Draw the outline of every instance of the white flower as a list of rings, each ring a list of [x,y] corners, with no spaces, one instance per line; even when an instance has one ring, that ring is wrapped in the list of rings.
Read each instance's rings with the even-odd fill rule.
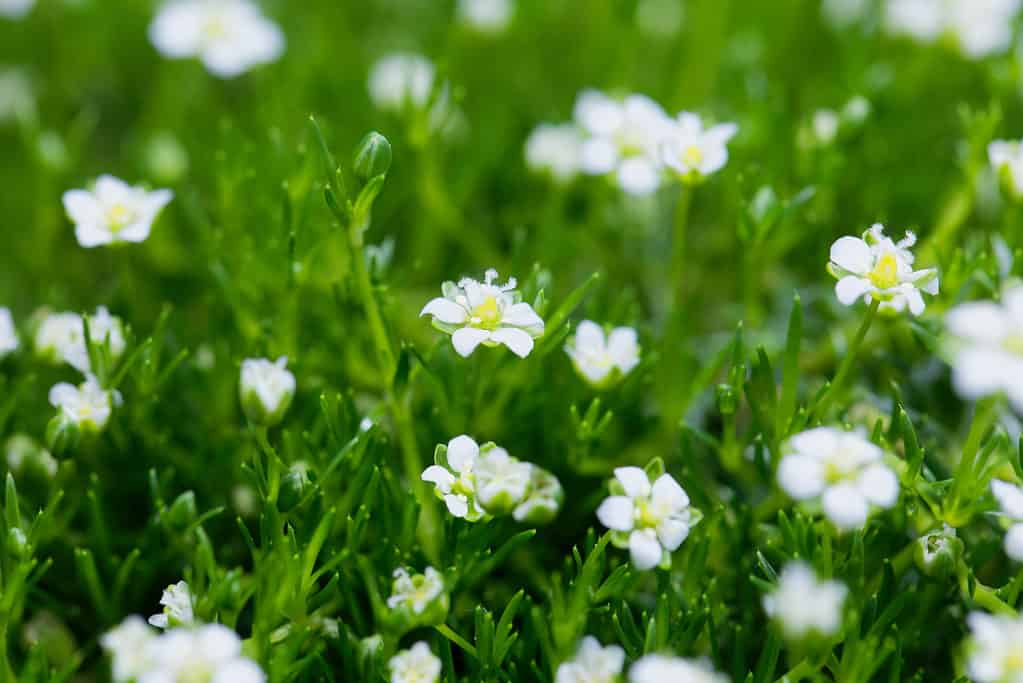
[[[724,123],[705,129],[701,118],[696,114],[684,111],[678,115],[677,120],[670,128],[662,147],[661,153],[664,163],[671,168],[686,182],[697,182],[723,168],[728,159],[727,143],[738,133],[738,126],[733,123]]]
[[[986,301],[970,302],[959,305],[947,313],[944,323],[955,340],[952,363],[954,385],[958,393],[968,399],[976,399],[1003,391],[1017,410],[1023,413],[1023,285],[1017,283],[1007,287],[1002,294],[1001,302]]]
[[[264,16],[256,5],[248,0],[170,0],[163,5],[149,27],[149,38],[159,53],[170,59],[198,58],[209,72],[220,78],[232,78],[258,66],[276,61],[284,53],[285,37],[279,27]]]
[[[488,33],[499,33],[505,30],[511,21],[514,8],[513,0],[459,0],[457,8],[458,17],[467,25],[481,32]]]
[[[443,577],[434,567],[427,567],[422,574],[410,575],[406,569],[402,568],[394,570],[394,581],[391,595],[387,600],[388,607],[392,609],[403,607],[409,609],[416,615],[422,614],[429,605],[445,595]]]
[[[446,83],[439,84],[437,93],[434,97],[436,70],[432,62],[422,55],[406,53],[395,53],[379,59],[370,70],[368,85],[370,98],[377,108],[397,114],[425,113],[428,130],[446,133],[455,132],[460,124],[461,114],[450,102],[450,86]]]
[[[149,643],[157,636],[140,616],[130,616],[115,628],[103,635],[100,639],[101,646],[111,656],[113,680],[121,682],[138,679],[146,672],[150,664],[150,654]]]
[[[1009,520],[1011,524],[1004,538],[1004,546],[1007,556],[1016,561],[1023,561],[1023,488],[1001,480],[996,479],[991,481],[992,492],[999,504],[1001,514]]]
[[[897,34],[904,34],[921,41],[931,41],[939,37],[945,29],[947,0],[887,0],[885,15],[885,24],[888,31]]]
[[[525,147],[525,157],[527,166],[534,171],[549,173],[556,183],[566,183],[575,177],[580,171],[580,152],[583,139],[579,130],[573,123],[564,124],[541,124],[535,128],[527,139]]]
[[[818,427],[795,435],[787,442],[788,452],[780,462],[777,475],[780,487],[790,496],[798,501],[820,498],[825,515],[840,529],[845,530],[863,527],[871,505],[890,509],[899,497],[899,484],[896,475],[883,461],[883,451],[858,432],[847,432],[831,427]]]
[[[840,125],[840,118],[838,114],[830,109],[819,109],[812,115],[811,125],[816,142],[821,145],[830,145],[836,138]]]
[[[687,659],[659,654],[648,654],[641,658],[632,665],[629,672],[629,683],[728,683],[728,677],[714,670],[708,661]]]
[[[532,473],[529,490],[526,496],[515,508],[511,514],[516,521],[532,524],[545,524],[550,522],[556,517],[564,498],[564,491],[559,481],[553,474],[538,466],[532,465],[530,469]]]
[[[2,68],[0,72],[0,123],[13,122],[29,123],[35,120],[37,116],[37,106],[32,81],[22,68]]]
[[[623,669],[625,658],[624,650],[616,645],[609,645],[603,648],[597,639],[591,636],[584,637],[574,658],[559,665],[556,675],[555,683],[614,683]]]
[[[401,651],[389,660],[388,665],[390,672],[390,683],[435,683],[439,681],[442,670],[442,661],[433,654],[426,642],[421,641],[414,644],[410,649]]]
[[[16,351],[19,347],[20,343],[11,313],[9,309],[4,307],[0,307],[0,359]]]
[[[1017,141],[995,140],[988,145],[988,157],[990,165],[998,175],[1000,182],[1012,197],[1018,198],[1023,197],[1023,142]]]
[[[49,402],[82,430],[99,432],[104,428],[109,420],[114,405],[121,405],[120,393],[105,391],[94,377],[88,374],[85,381],[77,387],[68,383],[59,383],[51,388],[49,394]]]
[[[108,175],[101,175],[90,190],[77,189],[64,192],[63,204],[68,217],[75,225],[76,238],[81,246],[87,248],[119,243],[137,243],[145,241],[151,232],[152,225],[160,212],[172,199],[174,193],[165,189],[150,192],[140,187],[133,187],[118,178]]]
[[[243,408],[250,419],[257,423],[272,426],[280,422],[288,408],[296,390],[296,378],[287,368],[287,357],[282,356],[275,362],[265,359],[247,359],[242,363],[240,382],[240,395]]]
[[[480,446],[468,435],[459,435],[448,442],[446,452],[446,461],[447,467],[437,464],[427,467],[421,475],[422,480],[433,483],[438,497],[442,499],[453,516],[471,521],[476,521],[482,518],[486,512],[480,507],[476,493],[476,478],[473,470],[480,455]]]
[[[1012,39],[1012,27],[1021,5],[1021,0],[888,0],[885,17],[886,28],[892,33],[908,35],[919,41],[929,42],[948,35],[965,55],[973,59],[981,58],[1004,51],[1010,46]]]
[[[65,362],[86,375],[92,370],[90,357],[86,343],[84,322],[82,316],[69,312],[48,314],[40,324],[35,337],[35,346],[37,353],[52,360]],[[108,344],[110,355],[113,360],[119,359],[126,349],[126,342],[122,320],[112,315],[106,307],[101,306],[88,318],[90,338],[95,345]]]
[[[45,450],[30,437],[24,434],[14,434],[6,442],[4,447],[5,459],[9,470],[19,475],[23,468],[34,465],[51,478],[57,474],[58,464],[49,451]]]
[[[262,683],[267,679],[259,666],[241,654],[242,646],[241,640],[235,632],[221,624],[210,624],[192,628],[176,628],[148,641],[145,648],[148,664],[142,674],[137,677],[137,683],[190,683],[197,681],[212,683]]]
[[[776,590],[763,598],[765,611],[780,623],[787,637],[798,640],[812,634],[831,636],[837,633],[842,623],[842,610],[848,590],[846,586],[836,581],[820,581],[810,566],[799,561],[788,564],[782,571]]]
[[[933,295],[938,293],[939,286],[937,270],[933,268],[913,270],[914,256],[909,250],[916,242],[916,236],[908,231],[905,238],[896,243],[884,235],[884,226],[875,224],[859,238],[848,236],[841,237],[831,246],[829,270],[838,280],[835,290],[839,302],[848,307],[861,298],[868,303],[876,299],[880,301],[880,310],[900,312],[908,308],[913,315],[919,315],[924,311],[925,305],[921,292]]]
[[[661,474],[652,485],[646,472],[638,467],[615,468],[615,481],[612,491],[619,488],[623,495],[612,495],[602,502],[596,513],[601,524],[617,533],[613,539],[616,546],[629,548],[633,565],[638,569],[645,570],[670,563],[670,554],[676,550],[688,536],[690,530],[701,518],[700,512],[690,507],[689,497],[670,474]]]
[[[148,622],[153,626],[164,629],[174,626],[192,626],[195,621],[193,609],[193,599],[188,585],[184,580],[169,586],[163,592],[159,603],[164,606],[163,612],[149,617]]]
[[[971,631],[966,670],[968,676],[976,683],[1015,683],[1023,678],[1023,618],[1000,615],[991,615],[976,611],[968,614],[967,621]]]
[[[584,320],[577,326],[575,336],[565,345],[565,350],[571,359],[576,370],[591,384],[597,387],[603,387],[616,378],[625,376],[640,363],[640,350],[635,329],[628,327],[615,327],[607,336],[601,326],[592,321]]]
[[[598,91],[585,89],[578,97],[574,109],[574,119],[588,136],[580,150],[580,165],[583,172],[592,175],[602,175],[614,173],[618,184],[625,192],[635,195],[649,195],[661,185],[662,167],[659,156],[659,146],[671,124],[670,120],[658,104],[644,95],[629,95],[622,101],[615,100]]]
[[[504,514],[509,513],[524,500],[532,480],[532,464],[518,460],[510,456],[504,448],[494,446],[490,448],[483,448],[474,468],[476,479],[476,496],[481,506],[490,514]]]
[[[14,19],[18,19],[26,15],[32,8],[35,4],[35,0],[0,0],[0,16]]]
[[[464,278],[457,283],[445,282],[442,288],[443,297],[436,298],[427,303],[419,315],[432,315],[434,327],[452,335],[452,344],[459,355],[467,357],[481,344],[492,347],[503,344],[521,358],[527,357],[534,347],[533,339],[544,333],[544,323],[529,304],[522,301],[513,277],[504,285],[495,284],[498,274],[496,270],[487,270],[483,284],[471,278]]]

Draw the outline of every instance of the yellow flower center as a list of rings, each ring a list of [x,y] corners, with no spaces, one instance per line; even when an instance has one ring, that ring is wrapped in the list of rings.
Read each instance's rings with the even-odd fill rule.
[[[879,289],[889,289],[898,285],[898,263],[894,254],[890,253],[884,253],[877,261],[874,268],[869,274],[869,278],[872,284]]]
[[[226,24],[221,16],[217,15],[212,15],[205,23],[202,28],[202,32],[203,36],[206,40],[213,41],[224,38],[228,33]]]
[[[495,329],[499,324],[501,320],[501,311],[495,296],[487,296],[485,300],[474,308],[472,312],[472,316],[477,322],[477,326],[490,329]]]
[[[683,160],[687,166],[694,167],[701,165],[704,159],[704,154],[702,149],[695,145],[690,145],[685,150],[683,156]]]
[[[118,203],[109,208],[107,212],[107,220],[109,227],[112,232],[116,232],[122,229],[132,222],[133,217],[133,213],[131,209],[123,204]]]
[[[638,527],[656,527],[660,522],[660,516],[648,500],[636,501],[636,522]]]
[[[1010,651],[1005,657],[1003,661],[1006,673],[1011,673],[1023,671],[1023,650],[1017,647]]]
[[[1023,356],[1023,330],[1009,335],[1003,340],[1002,345],[1005,350],[1011,354]]]

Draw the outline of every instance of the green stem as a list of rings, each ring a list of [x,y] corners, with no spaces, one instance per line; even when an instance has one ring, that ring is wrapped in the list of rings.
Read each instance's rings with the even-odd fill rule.
[[[861,324],[849,346],[836,374],[829,387],[814,409],[813,414],[818,419],[822,419],[826,414],[827,409],[841,388],[859,353],[860,348],[870,328],[881,302],[875,299],[871,303],[865,315]]]
[[[957,472],[957,479],[966,476],[972,471],[975,458],[979,451],[983,439],[998,418],[1001,401],[1001,396],[995,395],[983,399],[977,403],[974,416],[963,448]]]
[[[686,244],[687,230],[692,193],[691,188],[685,184],[681,184],[678,198],[674,210],[672,246],[669,281],[674,293],[672,300],[674,304],[672,312],[678,312],[682,307],[685,297],[685,282],[684,273],[687,265],[686,260]]]

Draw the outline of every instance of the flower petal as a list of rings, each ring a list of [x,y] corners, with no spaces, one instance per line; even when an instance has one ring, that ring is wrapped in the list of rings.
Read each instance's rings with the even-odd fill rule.
[[[634,157],[625,160],[618,166],[617,177],[619,185],[626,193],[637,196],[643,196],[653,193],[661,184],[661,174],[658,165],[653,161],[644,157]]]
[[[634,499],[650,496],[652,488],[648,476],[644,470],[638,467],[630,466],[628,467],[622,467],[614,469],[614,475],[624,488],[626,495]]]
[[[464,357],[470,356],[478,345],[491,337],[491,333],[477,328],[465,327],[455,331],[452,336],[452,342],[455,349],[458,354]]]
[[[850,275],[842,278],[836,283],[835,292],[840,303],[847,306],[854,304],[861,296],[874,288],[869,280],[854,275]]]
[[[462,324],[468,319],[468,313],[465,308],[446,298],[439,297],[433,299],[426,304],[420,313],[420,317],[426,315],[430,315],[440,322],[450,324]]]
[[[838,239],[832,246],[830,250],[830,261],[835,265],[850,273],[858,275],[865,275],[870,271],[873,264],[872,254],[869,246],[864,240],[850,236],[845,236]]]
[[[652,569],[661,561],[663,554],[663,549],[653,528],[633,531],[629,538],[629,547],[633,566],[642,571]]]
[[[657,535],[660,542],[667,551],[672,552],[677,549],[688,536],[690,528],[688,523],[677,518],[671,518],[670,517],[661,521],[656,530]]]
[[[464,473],[472,470],[474,464],[479,455],[480,451],[477,442],[467,435],[460,435],[448,441],[446,458],[451,469],[456,472]]]
[[[449,494],[444,496],[444,501],[449,512],[454,516],[460,518],[465,518],[468,514],[468,500],[466,496]]]
[[[991,481],[991,490],[1001,509],[1002,513],[1018,521],[1023,521],[1023,488],[1002,480],[996,479]]]
[[[885,465],[878,463],[868,467],[860,474],[857,482],[860,490],[867,501],[883,508],[890,508],[897,502],[899,494],[899,484],[898,479],[893,471]]]
[[[522,328],[537,328],[542,332],[545,323],[529,304],[522,301],[511,306],[504,311],[502,317],[502,324]]]
[[[861,528],[866,521],[869,510],[867,501],[858,488],[853,483],[841,483],[827,489],[822,496],[822,504],[826,515],[839,529],[846,530]]]
[[[449,493],[456,480],[454,476],[446,469],[438,465],[431,465],[425,469],[421,476],[421,480],[435,484],[438,489],[443,493]]]
[[[1023,560],[1023,524],[1014,524],[1007,532],[1004,539],[1004,547],[1007,556],[1018,562]]]
[[[634,506],[631,499],[625,496],[610,496],[603,501],[596,511],[599,520],[606,528],[618,531],[631,531],[634,526]]]
[[[651,502],[656,510],[663,511],[670,514],[680,511],[689,505],[690,499],[684,490],[670,474],[662,474],[654,483],[651,490]]]
[[[490,334],[490,339],[495,342],[503,344],[520,358],[526,358],[534,347],[534,342],[532,336],[524,330],[512,327],[502,327]]]
[[[778,484],[788,495],[797,500],[804,500],[818,496],[824,490],[825,484],[822,460],[806,455],[798,453],[783,457],[779,465],[777,475]]]

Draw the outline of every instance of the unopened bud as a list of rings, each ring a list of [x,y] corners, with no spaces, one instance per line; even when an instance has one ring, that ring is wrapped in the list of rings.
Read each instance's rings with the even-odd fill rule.
[[[391,146],[386,137],[375,131],[371,131],[357,145],[353,160],[353,173],[363,182],[367,182],[374,177],[388,173],[392,160],[392,153]]]

